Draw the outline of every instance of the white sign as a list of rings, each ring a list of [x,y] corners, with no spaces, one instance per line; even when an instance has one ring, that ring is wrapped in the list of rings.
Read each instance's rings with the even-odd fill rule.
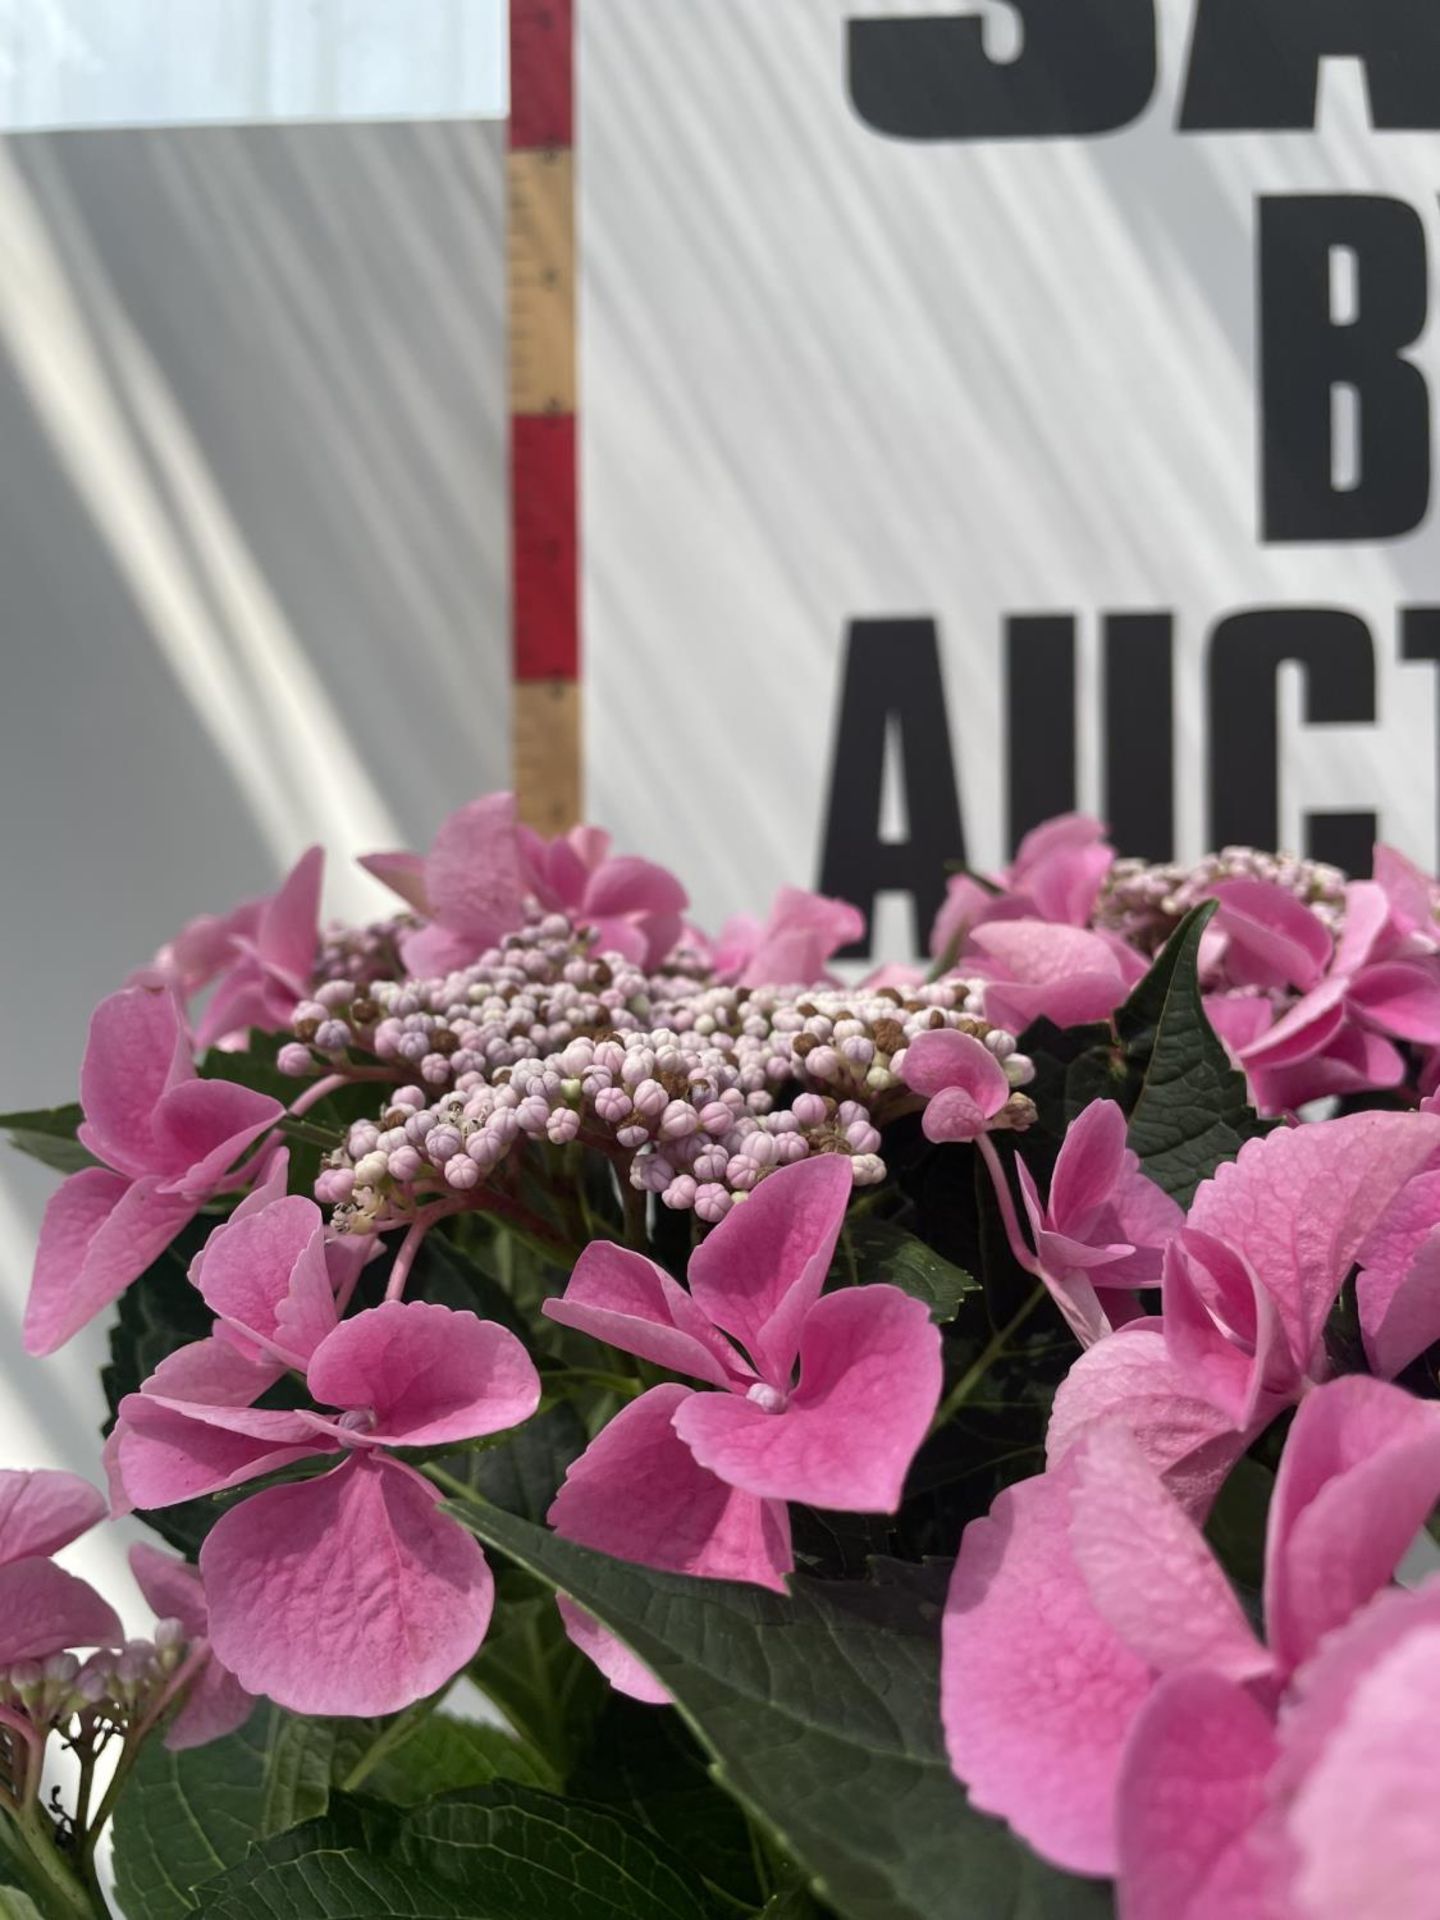
[[[1029,0],[980,6],[826,0],[599,0],[578,8],[583,502],[590,813],[692,879],[702,920],[790,879],[879,900],[881,947],[910,944],[894,903],[917,888],[924,926],[948,856],[990,866],[1035,816],[1077,803],[1110,816],[1125,852],[1192,857],[1217,840],[1277,841],[1355,863],[1375,829],[1429,865],[1436,857],[1440,545],[1430,483],[1439,371],[1440,9],[1386,0]]]

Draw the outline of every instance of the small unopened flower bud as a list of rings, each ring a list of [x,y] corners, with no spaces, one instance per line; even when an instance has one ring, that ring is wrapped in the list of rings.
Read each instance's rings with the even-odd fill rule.
[[[387,1165],[390,1177],[404,1185],[416,1179],[424,1164],[421,1155],[413,1146],[407,1144],[389,1153]]]
[[[794,1101],[791,1109],[796,1119],[802,1127],[811,1128],[823,1124],[826,1118],[826,1104],[823,1096],[808,1092],[800,1095]]]
[[[767,1168],[776,1164],[778,1157],[778,1140],[766,1131],[757,1130],[746,1138],[741,1151],[756,1167]]]
[[[546,1129],[549,1140],[556,1145],[567,1144],[578,1136],[580,1128],[580,1114],[567,1106],[550,1112]]]
[[[309,1048],[297,1042],[287,1042],[277,1051],[276,1062],[278,1070],[289,1078],[313,1077],[319,1069]]]
[[[608,1126],[620,1126],[627,1120],[632,1110],[632,1099],[623,1087],[607,1087],[598,1091],[595,1097],[595,1108],[598,1118]]]
[[[694,1205],[698,1189],[696,1181],[689,1175],[682,1174],[677,1176],[661,1193],[661,1200],[666,1207],[677,1211],[688,1210]]]
[[[714,1224],[722,1220],[731,1209],[733,1197],[719,1183],[706,1183],[698,1186],[694,1198],[694,1213],[705,1223]]]
[[[697,1130],[699,1123],[695,1109],[688,1102],[677,1100],[669,1102],[660,1119],[659,1136],[665,1140],[678,1140],[686,1138]]]
[[[636,1112],[652,1120],[664,1113],[669,1102],[669,1097],[662,1085],[653,1079],[645,1079],[634,1089],[633,1100]]]

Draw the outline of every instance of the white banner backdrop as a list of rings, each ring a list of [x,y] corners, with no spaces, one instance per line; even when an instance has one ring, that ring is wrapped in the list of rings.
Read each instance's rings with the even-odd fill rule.
[[[1440,13],[1381,0],[1128,0],[1023,0],[971,7],[853,0],[596,0],[578,8],[582,275],[582,490],[591,815],[688,876],[703,920],[792,879],[880,897],[881,946],[911,944],[904,888],[945,856],[993,864],[1032,817],[1073,801],[1111,815],[1131,851],[1193,856],[1214,839],[1253,837],[1353,857],[1373,825],[1425,863],[1435,861],[1439,540],[1427,482],[1438,334],[1426,311],[1440,239]]]

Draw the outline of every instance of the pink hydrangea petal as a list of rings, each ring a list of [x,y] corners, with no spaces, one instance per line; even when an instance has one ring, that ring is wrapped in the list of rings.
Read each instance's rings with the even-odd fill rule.
[[[988,1517],[973,1521],[965,1530],[947,1598],[942,1633],[941,1706],[950,1763],[977,1809],[1002,1817],[1043,1857],[1076,1873],[1109,1874],[1115,1869],[1115,1786],[1127,1735],[1154,1679],[1146,1663],[1126,1648],[1094,1606],[1069,1547],[1069,1512],[1075,1468],[1069,1460],[1058,1470],[1012,1486],[999,1495]]]
[[[1382,887],[1371,881],[1351,881],[1345,888],[1345,909],[1333,971],[1341,976],[1351,976],[1379,956],[1390,919],[1390,903]]]
[[[930,1099],[952,1089],[966,1092],[984,1115],[992,1115],[1003,1106],[1011,1091],[1008,1079],[995,1055],[974,1035],[954,1029],[942,1028],[920,1033],[905,1050],[904,1079],[912,1090]]]
[[[121,1404],[113,1459],[129,1502],[140,1508],[159,1508],[241,1484],[330,1449],[301,1414],[168,1401],[150,1393],[130,1394]]]
[[[1038,870],[1059,855],[1088,849],[1106,840],[1107,829],[1103,821],[1092,815],[1074,810],[1050,817],[1025,833],[1019,842],[1007,877],[1012,886],[1029,885]]]
[[[936,1412],[942,1385],[941,1340],[924,1304],[888,1285],[849,1288],[826,1296],[807,1315],[800,1339],[800,1382],[783,1411],[768,1412],[753,1400],[734,1394],[692,1394],[676,1409],[674,1428],[700,1464],[731,1485],[762,1497],[803,1502],[834,1511],[892,1512],[898,1509],[907,1472]]]
[[[44,1558],[30,1558],[0,1566],[0,1668],[22,1660],[43,1660],[60,1651],[124,1644],[124,1629],[113,1608],[88,1584]]]
[[[1114,848],[1104,842],[1102,828],[1093,841],[1053,842],[1035,855],[1023,854],[1024,842],[1012,868],[1012,884],[1023,888],[1032,900],[1038,916],[1047,920],[1083,927],[1091,918],[1099,888],[1115,860]],[[1099,828],[1097,821],[1086,824]]]
[[[737,981],[740,973],[759,947],[764,932],[760,922],[752,916],[740,913],[726,920],[715,940],[711,952],[711,962],[718,977],[729,982]],[[698,942],[705,937],[692,930]]]
[[[275,894],[264,904],[255,941],[260,956],[269,971],[280,975],[300,995],[314,972],[324,860],[324,849],[316,844],[304,851]]]
[[[1142,1171],[1137,1156],[1127,1148],[1109,1201],[1123,1237],[1137,1249],[1137,1255],[1149,1250],[1154,1258],[1153,1278],[1147,1275],[1146,1285],[1158,1282],[1160,1275],[1160,1256],[1165,1246],[1185,1224],[1184,1211],[1175,1200]],[[1132,1256],[1129,1265],[1133,1269],[1136,1257]]]
[[[1431,1920],[1440,1872],[1440,1829],[1434,1817],[1436,1785],[1440,1778],[1440,1621],[1415,1619],[1385,1647],[1373,1646],[1368,1669],[1351,1677],[1344,1711],[1293,1792],[1284,1823],[1295,1855],[1293,1881],[1297,1909],[1310,1920],[1353,1920],[1362,1915],[1384,1916],[1384,1920]]]
[[[1219,883],[1210,890],[1222,907],[1215,924],[1227,937],[1227,972],[1233,984],[1292,988],[1305,992],[1317,985],[1332,959],[1333,939],[1323,921],[1284,886],[1258,879],[1239,878]]]
[[[1345,981],[1337,976],[1323,982],[1291,1007],[1243,1050],[1242,1058],[1247,1070],[1263,1068],[1273,1069],[1295,1064],[1323,1050],[1336,1036],[1344,1020]]]
[[[559,1594],[557,1603],[567,1637],[589,1658],[617,1691],[644,1704],[667,1705],[672,1703],[670,1694],[639,1659],[589,1612],[565,1595]]]
[[[995,978],[1032,987],[1061,986],[1073,976],[1113,976],[1120,990],[1125,986],[1126,961],[1122,958],[1123,949],[1111,944],[1102,934],[1085,929],[1035,920],[992,920],[974,930],[972,942],[984,962],[994,966]]]
[[[61,1470],[0,1471],[0,1565],[25,1558],[49,1556],[75,1540],[105,1517],[107,1505],[102,1495],[85,1480]]]
[[[370,854],[359,857],[358,864],[375,878],[394,892],[421,916],[428,917],[432,911],[425,883],[425,864],[423,856],[405,850]]]
[[[757,1367],[777,1384],[787,1384],[804,1315],[819,1297],[834,1254],[853,1188],[848,1160],[839,1155],[817,1155],[774,1171],[714,1229],[691,1255],[687,1275],[692,1298],[710,1320],[739,1341]]]
[[[604,860],[590,875],[584,898],[585,912],[602,917],[683,913],[689,903],[687,891],[675,875],[653,862],[634,856],[616,856]]]
[[[214,1048],[244,1050],[250,1029],[262,1031],[284,1024],[284,1016],[272,1020],[269,983],[262,965],[254,953],[244,952],[218,983],[195,1024],[194,1041],[198,1052]]]
[[[194,1073],[178,1008],[171,993],[131,987],[106,997],[93,1013],[81,1072],[80,1095],[86,1118],[82,1137],[93,1153],[119,1171],[135,1174],[161,1170],[154,1143],[154,1114],[163,1094]]]
[[[477,935],[456,931],[436,922],[404,933],[398,938],[401,955],[407,971],[414,978],[442,977],[471,964],[485,944]]]
[[[1081,1354],[1056,1393],[1047,1436],[1047,1458],[1053,1468],[1102,1423],[1121,1418],[1171,1492],[1189,1513],[1202,1518],[1248,1439],[1174,1361],[1167,1348],[1159,1320],[1135,1321]]]
[[[572,1272],[563,1298],[543,1302],[545,1316],[670,1370],[724,1387],[739,1370],[715,1345],[719,1337],[699,1309],[656,1264],[637,1252],[598,1240],[586,1246]]]
[[[218,1315],[263,1341],[274,1340],[278,1313],[290,1293],[295,1269],[302,1263],[317,1273],[321,1290],[334,1307],[324,1260],[323,1218],[314,1202],[298,1195],[279,1198],[266,1208],[237,1214],[211,1234],[190,1275],[208,1305]]]
[[[1177,1368],[1239,1428],[1249,1428],[1267,1396],[1279,1402],[1298,1393],[1302,1371],[1289,1350],[1274,1301],[1244,1257],[1211,1236],[1189,1228],[1167,1251],[1163,1274],[1163,1321],[1166,1344]]]
[[[1376,843],[1373,859],[1373,880],[1384,894],[1390,920],[1402,933],[1423,932],[1434,937],[1433,884],[1414,863],[1396,849],[1384,843]]]
[[[1367,1355],[1376,1374],[1391,1379],[1440,1337],[1440,1173],[1430,1172],[1413,1179],[1386,1212],[1358,1254],[1361,1269],[1357,1283],[1357,1304]]]
[[[1243,1061],[1253,1100],[1261,1112],[1269,1114],[1292,1113],[1314,1099],[1382,1091],[1401,1085],[1407,1071],[1403,1056],[1393,1044],[1377,1033],[1342,1021],[1320,1050],[1278,1067]]]
[[[516,827],[524,880],[548,910],[572,910],[583,900],[592,865],[567,835],[549,841],[522,823]],[[601,853],[595,864],[605,856]]]
[[[1369,966],[1352,981],[1348,998],[1352,1012],[1397,1038],[1425,1045],[1440,1044],[1440,962],[1430,958],[1424,961],[1397,961]]]
[[[438,1507],[439,1493],[413,1472],[382,1456],[355,1455],[319,1478],[264,1490],[224,1514],[206,1538],[199,1559],[209,1605],[211,1647],[241,1686],[300,1714],[371,1716],[398,1711],[438,1689],[474,1656],[488,1627],[493,1603],[494,1581],[477,1541]]]
[[[257,1352],[244,1351],[218,1333],[178,1349],[164,1357],[142,1385],[142,1392],[171,1400],[237,1407],[250,1407],[289,1370],[285,1362]]]
[[[547,1517],[557,1533],[582,1545],[661,1570],[745,1581],[780,1591],[793,1566],[788,1515],[783,1504],[735,1490],[701,1467],[673,1429],[673,1416],[693,1395],[690,1388],[671,1383],[647,1391],[618,1414],[571,1466]]]
[[[1199,1188],[1188,1217],[1189,1225],[1225,1242],[1244,1255],[1272,1295],[1294,1357],[1304,1366],[1317,1345],[1325,1319],[1363,1243],[1406,1184],[1440,1148],[1440,1120],[1425,1114],[1366,1112],[1315,1125],[1281,1129],[1246,1144],[1235,1159]]]
[[[1000,980],[987,983],[984,995],[986,1018],[1017,1033],[1024,1033],[1032,1023],[1044,1017],[1061,1029],[1106,1021],[1126,996],[1126,985],[1118,971],[1079,972],[1041,985]]]
[[[1204,996],[1204,1008],[1211,1026],[1222,1042],[1233,1060],[1238,1060],[1267,1033],[1274,1022],[1274,1010],[1268,999],[1236,992],[1232,993],[1212,993]]]
[[[1257,1833],[1267,1813],[1266,1780],[1276,1752],[1272,1720],[1244,1688],[1216,1673],[1194,1671],[1171,1674],[1159,1683],[1137,1717],[1122,1766],[1117,1801],[1118,1844],[1126,1920],[1292,1920],[1293,1911],[1274,1875],[1272,1854]]]
[[[541,1390],[538,1374],[522,1342],[508,1330],[475,1314],[421,1301],[390,1301],[343,1321],[316,1348],[306,1378],[314,1399],[333,1407],[373,1410],[377,1418],[373,1439],[404,1446],[435,1446],[492,1434],[522,1423],[538,1408]]]
[[[1083,1222],[1109,1199],[1120,1176],[1126,1151],[1126,1118],[1118,1103],[1104,1099],[1091,1102],[1072,1122],[1064,1136],[1051,1181],[1049,1211],[1057,1230],[1083,1235]]]
[[[1119,1424],[1098,1428],[1074,1454],[1075,1489],[1071,1504],[1070,1545],[1095,1607],[1130,1648],[1159,1672],[1199,1665],[1238,1681],[1267,1674],[1272,1662],[1251,1629],[1233,1591],[1195,1523],[1170,1494],[1129,1433]]]
[[[182,1084],[165,1095],[155,1113],[155,1137],[174,1190],[204,1200],[249,1146],[284,1116],[282,1104],[270,1096],[227,1080],[196,1080]]]
[[[922,1129],[927,1138],[937,1143],[952,1142],[964,1143],[975,1140],[988,1130],[988,1124],[993,1115],[985,1110],[965,1088],[951,1086],[931,1097],[922,1119]]]
[[[48,1202],[41,1228],[35,1269],[24,1319],[25,1351],[36,1356],[53,1353],[113,1301],[160,1255],[198,1210],[197,1203],[162,1191],[157,1176],[131,1180],[97,1167],[69,1176]]]
[[[164,1745],[170,1752],[186,1751],[221,1739],[245,1725],[257,1701],[212,1653],[191,1686],[181,1709],[165,1732]]]
[[[189,1638],[203,1637],[207,1631],[208,1620],[203,1583],[197,1568],[169,1553],[164,1552],[144,1541],[130,1548],[129,1565],[146,1602],[158,1619],[172,1618],[180,1622]]]
[[[1356,1688],[1393,1646],[1416,1631],[1427,1635],[1440,1627],[1440,1580],[1432,1576],[1415,1589],[1389,1587],[1322,1643],[1316,1654],[1291,1677],[1279,1726],[1281,1751],[1271,1785],[1276,1804],[1285,1805],[1346,1719]]]
[[[1266,1630],[1276,1658],[1292,1669],[1308,1658],[1325,1635],[1346,1622],[1385,1585],[1440,1496],[1440,1408],[1361,1374],[1333,1380],[1301,1402],[1277,1476],[1268,1522],[1266,1562]]]
[[[445,926],[468,937],[478,952],[520,924],[522,893],[514,795],[507,792],[483,796],[452,813],[442,824],[425,864],[426,888],[434,915]]]

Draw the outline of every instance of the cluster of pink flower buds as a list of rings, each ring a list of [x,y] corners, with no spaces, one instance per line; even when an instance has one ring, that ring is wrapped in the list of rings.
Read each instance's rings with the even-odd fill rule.
[[[145,1716],[164,1692],[184,1660],[187,1650],[185,1629],[177,1619],[157,1621],[152,1639],[130,1639],[123,1647],[98,1651],[82,1661],[74,1652],[60,1652],[41,1660],[20,1661],[0,1672],[0,1706],[22,1716],[39,1734],[46,1734],[78,1716],[88,1716],[120,1728]]]
[[[344,981],[358,988],[382,979],[392,979],[403,972],[398,943],[400,934],[415,924],[413,916],[401,914],[379,922],[356,927],[335,923],[321,930],[313,977],[313,984]]]
[[[983,1020],[975,984],[958,978],[908,989],[742,988],[671,973],[650,977],[615,954],[595,955],[558,914],[509,939],[472,967],[441,980],[375,983],[360,996],[331,981],[296,1014],[296,1040],[281,1056],[286,1069],[314,1072],[317,1053],[333,1065],[364,1052],[406,1077],[377,1121],[357,1122],[321,1174],[316,1197],[337,1208],[336,1227],[365,1234],[406,1217],[428,1202],[475,1190],[525,1139],[560,1146],[579,1140],[620,1162],[634,1188],[714,1223],[770,1170],[819,1153],[847,1154],[857,1186],[882,1180],[880,1125],[911,1098],[901,1076],[906,1048],[917,1032],[957,1027],[982,1039],[1017,1091],[993,1124],[1028,1126],[1034,1109],[1019,1091],[1034,1071],[1010,1033]]]
[[[1346,875],[1335,867],[1303,857],[1232,845],[1189,866],[1177,863],[1154,864],[1132,858],[1116,859],[1102,885],[1091,922],[1097,928],[1115,933],[1145,954],[1157,953],[1188,912],[1208,899],[1217,883],[1238,879],[1260,880],[1284,889],[1312,910],[1336,938],[1344,918]]]

